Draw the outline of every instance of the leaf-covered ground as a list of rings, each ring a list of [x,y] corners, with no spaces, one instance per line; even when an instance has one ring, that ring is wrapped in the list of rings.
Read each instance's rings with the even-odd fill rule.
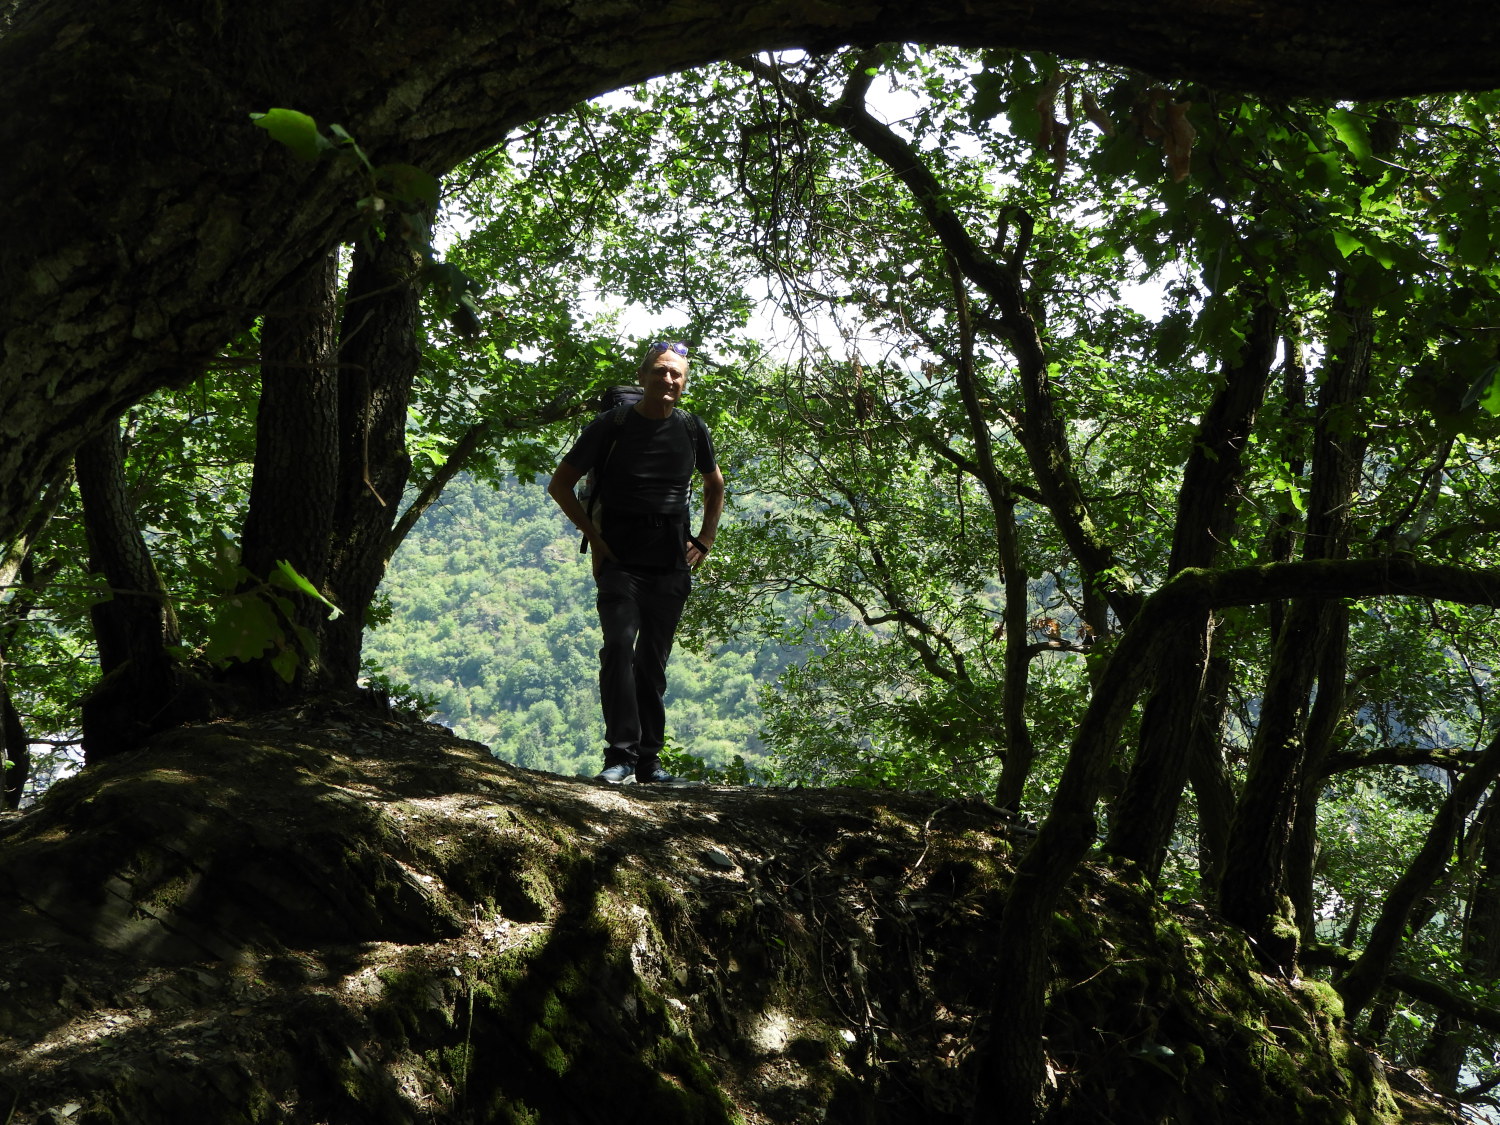
[[[57,786],[36,809],[0,818],[0,1107],[15,1122],[125,1123],[642,1122],[962,1122],[992,991],[1007,979],[989,952],[1012,856],[1030,836],[987,805],[864,790],[624,789],[513,768],[440,729],[361,711],[312,708],[185,730]],[[1459,1115],[1340,1032],[1336,997],[1323,984],[1266,977],[1240,943],[1202,914],[1168,914],[1128,879],[1088,869],[1059,928],[1047,1046],[1057,1122],[1459,1121]]]

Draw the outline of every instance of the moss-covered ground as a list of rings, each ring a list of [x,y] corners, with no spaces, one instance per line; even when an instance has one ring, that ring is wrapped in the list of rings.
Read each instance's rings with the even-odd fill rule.
[[[0,1110],[13,1122],[382,1125],[389,1123],[955,1123],[964,1121],[991,1004],[1008,971],[991,954],[1012,858],[1031,842],[1027,832],[985,804],[867,791],[623,788],[514,769],[439,729],[331,707],[178,731],[56,788],[38,808],[0,819]],[[1460,1120],[1435,1100],[1391,1087],[1384,1062],[1344,1035],[1336,994],[1320,982],[1267,976],[1238,938],[1201,911],[1167,911],[1126,872],[1087,868],[1056,921],[1047,1045],[1054,1122],[1362,1123]]]

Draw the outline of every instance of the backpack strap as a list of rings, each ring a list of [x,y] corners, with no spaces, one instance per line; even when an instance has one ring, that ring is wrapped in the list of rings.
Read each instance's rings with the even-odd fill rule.
[[[593,491],[596,496],[603,486],[603,475],[614,453],[628,411],[632,409],[632,403],[622,403],[614,408],[612,412],[612,424],[609,440],[603,456],[596,464],[595,472],[598,483]]]
[[[595,468],[590,474],[593,479],[593,485],[589,488],[585,506],[591,519],[595,517],[595,512],[601,507],[600,498],[605,478],[604,472],[615,450],[622,427],[633,402],[623,402],[611,409],[612,421],[609,439],[603,455],[598,461]],[[587,536],[581,536],[579,553],[587,553],[588,547]]]
[[[674,407],[674,412],[683,418],[689,431],[689,436],[694,458],[694,465],[696,469],[698,448],[703,436],[702,423],[694,413]]]

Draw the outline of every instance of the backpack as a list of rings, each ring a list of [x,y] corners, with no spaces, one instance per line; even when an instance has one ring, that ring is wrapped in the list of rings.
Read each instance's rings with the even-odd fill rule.
[[[610,438],[601,455],[587,474],[579,497],[589,518],[597,522],[601,503],[601,472],[606,469],[614,451],[618,438],[618,429],[624,422],[628,412],[644,395],[644,388],[639,385],[614,385],[605,389],[600,396],[601,409],[595,419],[602,418],[607,414],[612,415],[613,425]],[[682,415],[690,431],[689,439],[696,455],[701,424],[694,414],[677,408],[674,413]],[[586,554],[588,548],[588,537],[582,536],[579,551]],[[690,508],[684,504],[684,519],[690,521]]]

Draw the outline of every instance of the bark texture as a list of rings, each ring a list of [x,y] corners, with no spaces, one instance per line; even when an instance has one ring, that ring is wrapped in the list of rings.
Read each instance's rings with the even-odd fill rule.
[[[75,462],[90,556],[90,571],[103,577],[111,596],[93,605],[90,611],[99,657],[101,679],[82,704],[83,743],[88,764],[133,748],[170,716],[181,688],[178,664],[165,647],[181,641],[176,620],[136,519],[124,475],[124,452],[118,425],[111,424],[79,451]]]
[[[241,562],[256,584],[265,582],[283,560],[317,588],[324,584],[331,541],[338,470],[338,376],[335,364],[337,253],[324,254],[282,288],[263,317],[261,333],[261,386],[250,502],[243,529]],[[312,636],[326,611],[311,598],[291,593],[292,619],[282,623],[299,656],[296,672],[289,683],[263,659],[232,668],[234,677],[272,700],[308,683],[315,670],[316,652],[299,638]]]
[[[411,387],[420,365],[418,293],[414,277],[417,262],[408,247],[397,238],[363,243],[357,248],[348,286],[339,355],[339,473],[334,516],[339,535],[333,544],[328,570],[329,593],[345,613],[323,625],[322,677],[327,688],[353,691],[358,681],[365,612],[372,601],[394,547],[393,530],[411,467],[404,436]]]
[[[1486,6],[1460,0],[1428,5],[1417,19],[1407,4],[1342,1],[1313,8],[1286,0],[1247,5],[1091,0],[1042,5],[1003,0],[964,4],[870,0],[646,3],[548,0],[508,6],[472,0],[438,0],[425,4],[307,2],[188,7],[136,0],[103,8],[76,0],[10,0],[0,10],[0,193],[24,221],[10,225],[0,255],[0,540],[11,537],[30,501],[90,434],[152,389],[189,377],[285,280],[352,232],[353,201],[365,193],[346,164],[300,162],[250,124],[248,113],[285,105],[346,126],[377,162],[409,161],[439,174],[520,123],[595,94],[665,72],[761,49],[903,40],[1042,49],[1131,65],[1154,73],[1281,94],[1369,97],[1500,84],[1500,29]]]
[[[1200,422],[1179,490],[1174,540],[1167,571],[1172,575],[1186,567],[1212,567],[1233,535],[1238,509],[1243,452],[1264,397],[1275,355],[1277,312],[1262,295],[1254,295],[1244,353],[1224,371],[1224,381]],[[1136,759],[1111,819],[1109,849],[1140,864],[1154,880],[1162,868],[1195,743],[1193,733],[1202,712],[1201,695],[1211,655],[1212,615],[1205,613],[1184,632],[1184,644],[1170,648],[1163,655],[1143,716]]]
[[[256,578],[265,579],[281,559],[287,561],[316,586],[323,582],[333,523],[335,480],[338,463],[337,419],[338,395],[335,349],[337,257],[329,253],[291,280],[264,315],[261,336],[261,391],[256,432],[257,440],[249,508],[242,534],[242,563]]]
[[[1210,657],[1198,698],[1199,708],[1191,734],[1192,744],[1189,751],[1189,777],[1197,805],[1199,872],[1209,900],[1215,899],[1229,845],[1235,797],[1230,770],[1224,754],[1226,720],[1228,716],[1228,691],[1233,667],[1227,657],[1215,655]]]
[[[1327,747],[1310,747],[1309,707],[1319,675],[1329,676],[1329,691],[1341,699],[1345,664],[1342,654],[1348,619],[1343,607],[1314,594],[1293,600],[1277,638],[1231,840],[1218,902],[1226,918],[1244,928],[1273,960],[1291,965],[1298,938],[1289,920],[1294,908],[1286,896],[1288,863],[1294,858],[1293,835],[1306,782]],[[1349,330],[1342,353],[1328,368],[1319,395],[1311,459],[1312,468],[1303,556],[1311,563],[1346,559],[1354,526],[1352,511],[1368,436],[1358,416],[1370,379],[1372,324],[1368,311],[1350,307],[1342,291],[1336,301],[1335,315],[1344,318]],[[1330,739],[1341,705],[1326,697],[1319,726],[1321,736]]]

